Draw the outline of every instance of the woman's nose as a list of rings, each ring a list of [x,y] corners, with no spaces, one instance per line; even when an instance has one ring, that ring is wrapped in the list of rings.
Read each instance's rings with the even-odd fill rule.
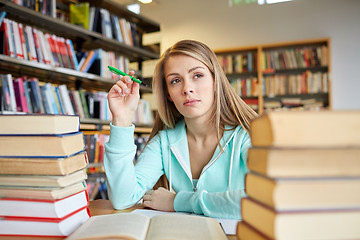
[[[187,95],[191,93],[194,93],[194,90],[191,84],[185,81],[183,88],[183,92],[186,96]]]

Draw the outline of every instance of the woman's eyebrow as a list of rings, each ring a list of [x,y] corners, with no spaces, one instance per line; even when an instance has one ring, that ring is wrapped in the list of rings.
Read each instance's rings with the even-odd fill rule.
[[[187,72],[191,73],[190,72],[194,71],[199,68],[204,69],[202,66],[197,66],[192,68]]]
[[[205,68],[201,66],[197,66],[195,67],[194,67],[190,69],[189,69],[188,73],[195,71],[195,70],[200,68],[203,69]],[[170,74],[166,75],[166,78],[170,76],[175,76],[173,75],[177,76],[181,74],[175,73],[168,73]]]

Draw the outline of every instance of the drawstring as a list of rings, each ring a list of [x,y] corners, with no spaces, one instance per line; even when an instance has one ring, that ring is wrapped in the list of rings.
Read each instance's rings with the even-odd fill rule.
[[[235,131],[233,137],[231,138],[233,141],[233,146],[231,154],[230,162],[229,173],[229,191],[231,191],[231,179],[233,163],[233,158],[234,152],[235,146],[234,148],[235,143],[235,139],[237,135],[237,131]],[[171,193],[172,191],[172,177],[171,158],[171,150],[169,146],[169,179],[169,189]],[[226,146],[229,142],[230,140],[224,145]],[[224,152],[225,150],[225,146],[223,150]],[[213,163],[212,161],[211,165]]]
[[[233,159],[234,152],[235,146],[234,147],[235,143],[235,139],[237,134],[237,132],[235,132],[233,138],[232,137],[233,143],[233,145],[231,155],[230,161],[229,176],[229,184],[228,182],[229,187],[229,191],[231,191],[231,177],[232,173]]]
[[[172,192],[172,178],[171,174],[172,176],[171,171],[171,150],[169,147],[169,191]]]

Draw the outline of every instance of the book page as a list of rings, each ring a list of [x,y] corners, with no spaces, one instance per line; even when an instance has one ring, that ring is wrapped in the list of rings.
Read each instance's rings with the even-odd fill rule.
[[[72,234],[66,240],[75,240],[98,239],[125,239],[144,240],[148,229],[150,218],[146,216],[141,214],[131,213],[115,213],[117,214],[104,215],[96,216],[92,217]]]
[[[239,220],[233,219],[215,218],[213,218],[219,222],[225,233],[225,234],[232,235],[236,235],[237,223],[238,225]],[[146,209],[136,209],[132,212],[134,213],[138,213],[143,214],[150,217],[151,218],[158,215],[167,214],[190,215],[201,216],[205,216],[203,215],[198,215],[193,213],[181,212],[166,212],[154,210]]]
[[[227,238],[220,225],[217,221],[211,218],[189,215],[163,214],[151,218],[150,226],[148,231],[147,240],[177,239],[178,240],[182,239],[187,240],[195,239],[198,240],[212,240],[210,239],[218,240],[227,239]]]

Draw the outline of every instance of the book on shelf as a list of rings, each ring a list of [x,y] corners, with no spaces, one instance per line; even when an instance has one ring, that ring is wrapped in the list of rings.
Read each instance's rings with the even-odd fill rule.
[[[76,3],[71,3],[69,7],[70,13],[70,23],[75,25],[80,26],[86,29],[88,29],[89,21],[89,12],[90,4],[87,2],[82,2],[84,3],[80,3],[74,4]]]
[[[72,64],[73,65],[75,70],[80,71],[79,65],[77,59],[75,50],[71,39],[66,39],[65,42]]]
[[[24,1],[11,1],[18,5],[31,9],[35,11],[55,18],[56,8],[56,1],[52,0],[47,0],[49,1],[38,1],[34,2]]]
[[[77,193],[86,189],[86,181],[81,181],[74,184],[64,187],[38,187],[16,186],[0,186],[0,197],[13,198],[36,199],[40,199],[53,200],[60,199],[71,195]]]
[[[253,146],[266,147],[270,146],[277,147],[350,147],[360,147],[360,134],[353,129],[360,129],[360,111],[315,111],[293,112],[285,112],[276,111],[272,112],[268,112],[260,116],[251,122],[251,140]],[[337,127],[340,123],[342,127]]]
[[[360,230],[358,226],[360,225],[360,209],[338,210],[326,210],[294,211],[277,211],[249,198],[243,198],[241,201],[242,216],[243,220],[266,236],[271,239],[354,239],[358,239],[360,235]]]
[[[102,8],[100,9],[101,21],[101,29],[102,35],[108,38],[112,38],[113,36],[111,21],[110,16],[110,12],[106,9]]]
[[[16,114],[11,114],[7,115],[0,115],[0,134],[61,134],[78,132],[80,125],[80,120],[78,116],[72,115],[61,115],[39,114],[28,114],[20,116]]]
[[[61,98],[64,106],[64,110],[66,115],[75,115],[74,108],[70,98],[68,89],[66,85],[64,84],[62,84],[58,86]]]
[[[29,111],[25,91],[24,81],[22,77],[13,79],[13,84],[16,101],[17,109],[18,112],[23,112],[28,113]]]
[[[96,239],[112,238],[113,239],[137,239],[142,240],[149,239],[202,239],[206,240],[215,239],[227,239],[227,238],[220,225],[215,219],[211,218],[188,215],[180,215],[168,214],[158,215],[151,218],[145,215],[136,213],[118,213],[114,214],[97,216],[92,217],[67,238],[67,240]]]
[[[22,186],[45,187],[65,187],[87,179],[87,174],[85,169],[82,169],[75,172],[64,175],[42,175],[38,174],[34,175],[7,174],[0,174],[0,186]]]
[[[0,174],[13,174],[36,175],[67,175],[84,168],[88,165],[88,161],[87,152],[83,151],[79,153],[71,156],[59,157],[48,157],[44,156],[40,157],[32,157],[28,158],[20,157],[0,157]]]
[[[248,150],[248,170],[255,172],[274,178],[299,178],[308,177],[312,178],[327,177],[353,177],[360,176],[360,163],[359,159],[360,153],[360,148],[293,148],[253,147]]]
[[[331,177],[327,178],[270,178],[266,176],[251,172],[246,174],[245,181],[245,187],[247,195],[253,199],[278,211],[305,210],[350,209],[360,208],[360,192],[358,191],[360,188],[360,177],[339,177],[335,178]],[[334,189],[336,189],[336,194],[334,194]]]
[[[34,218],[8,217],[3,217],[0,221],[0,236],[30,236],[37,237],[41,236],[46,237],[65,237],[69,235],[80,226],[90,218],[90,213],[87,207],[84,207],[63,218],[54,219]]]
[[[36,78],[31,78],[26,81],[26,82],[29,88],[29,94],[32,106],[33,112],[34,113],[45,113],[44,105],[43,103],[43,99],[41,93],[39,84],[39,80]]]
[[[88,72],[91,67],[96,59],[97,59],[98,51],[96,50],[91,50],[88,54],[86,58],[84,63],[83,64],[80,69],[80,71],[84,72]]]
[[[2,158],[3,157],[63,157],[72,155],[81,152],[84,148],[83,132],[77,132],[75,133],[52,135],[0,135],[0,150]]]
[[[0,11],[0,26],[2,26],[2,24],[7,13],[5,12],[7,11]]]
[[[84,190],[66,197],[55,200],[35,199],[11,198],[0,198],[0,216],[4,216],[24,218],[53,219],[53,220],[66,218],[69,215],[78,210],[88,206],[89,202],[88,196],[87,192]]]
[[[16,112],[17,110],[16,99],[15,94],[14,87],[11,74],[3,74],[1,75],[2,87],[2,91],[5,98],[5,105],[3,110]]]
[[[11,20],[5,18],[4,23],[1,28],[1,38],[4,43],[2,46],[1,53],[11,57],[33,61],[57,67],[63,67],[73,69],[78,69],[74,57],[75,53],[70,39],[66,39],[62,37],[59,37],[53,34],[45,33],[42,30]]]

